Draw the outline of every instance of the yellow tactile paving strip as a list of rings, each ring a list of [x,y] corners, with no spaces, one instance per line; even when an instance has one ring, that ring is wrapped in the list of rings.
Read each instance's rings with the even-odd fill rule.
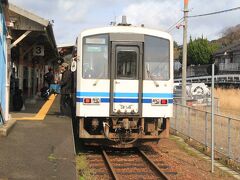
[[[40,120],[44,120],[44,119],[46,115],[53,103],[57,95],[56,94],[52,94],[49,98],[44,104],[35,116],[31,117],[26,117],[12,118],[15,120],[32,120],[34,121],[37,120],[35,121]]]

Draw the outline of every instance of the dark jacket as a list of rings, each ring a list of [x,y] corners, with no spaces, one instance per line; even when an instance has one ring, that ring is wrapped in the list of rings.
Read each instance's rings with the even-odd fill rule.
[[[61,94],[70,94],[71,92],[71,86],[72,88],[71,84],[72,80],[71,77],[71,72],[70,70],[66,70],[66,71],[62,73],[62,78],[60,83],[61,89]]]
[[[44,80],[49,84],[54,84],[54,76],[52,72],[50,71],[44,75]]]

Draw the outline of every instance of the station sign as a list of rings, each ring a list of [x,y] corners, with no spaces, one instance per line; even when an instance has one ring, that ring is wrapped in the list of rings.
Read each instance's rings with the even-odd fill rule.
[[[44,46],[42,45],[34,45],[33,48],[33,56],[44,56]]]

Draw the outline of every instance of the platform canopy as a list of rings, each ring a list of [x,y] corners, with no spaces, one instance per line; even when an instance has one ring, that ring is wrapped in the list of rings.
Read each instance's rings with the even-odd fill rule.
[[[11,30],[12,41],[11,48],[18,47],[19,45],[23,47],[27,47],[26,50],[28,52],[32,51],[33,48],[37,45],[38,45],[42,46],[44,50],[44,54],[43,59],[46,61],[55,61],[59,56],[53,31],[51,22],[34,14],[15,5],[9,3],[9,19],[7,23],[8,26]]]

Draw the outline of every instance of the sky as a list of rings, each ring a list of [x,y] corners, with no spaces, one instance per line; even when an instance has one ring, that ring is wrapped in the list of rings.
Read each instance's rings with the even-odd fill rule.
[[[121,15],[127,15],[127,22],[135,26],[139,26],[144,23],[144,27],[167,31],[174,24],[183,17],[184,0],[37,0],[9,0],[9,2],[27,10],[37,15],[53,22],[53,29],[57,45],[68,44],[74,44],[77,36],[85,29],[92,28],[110,26],[110,22],[114,21],[121,22]],[[194,18],[189,19],[188,26],[188,37],[192,36],[193,38],[204,37],[210,40],[216,39],[222,36],[223,29],[240,24],[240,10],[210,16]],[[194,15],[201,14],[233,8],[240,7],[240,0],[189,0],[189,15]],[[182,40],[183,32],[182,27],[178,29],[174,27],[170,33],[178,44],[182,44]]]

